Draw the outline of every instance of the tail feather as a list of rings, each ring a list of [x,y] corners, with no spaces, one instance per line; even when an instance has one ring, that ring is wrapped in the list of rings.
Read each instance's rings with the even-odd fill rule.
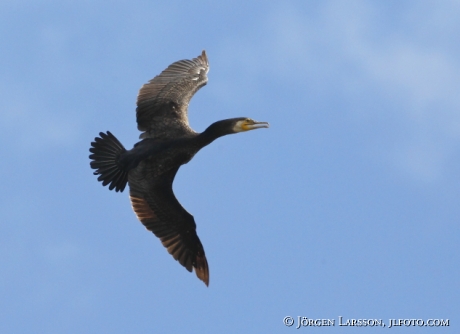
[[[103,186],[109,185],[109,189],[122,192],[125,188],[128,181],[128,172],[120,166],[118,162],[120,155],[126,151],[122,144],[108,130],[106,134],[101,131],[100,137],[96,137],[94,142],[91,143],[90,151],[92,154],[88,157],[92,160],[90,164],[91,168],[96,170],[93,175],[99,175],[98,181],[101,181]]]

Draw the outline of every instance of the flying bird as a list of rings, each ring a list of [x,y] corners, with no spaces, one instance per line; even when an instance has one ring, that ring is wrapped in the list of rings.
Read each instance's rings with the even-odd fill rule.
[[[188,163],[198,151],[218,138],[227,135],[256,129],[269,127],[268,122],[258,122],[246,117],[227,119],[212,123],[203,133],[197,133],[189,126],[188,115],[188,105],[194,94],[208,82],[209,63],[206,52],[202,51],[201,55],[191,60],[181,60],[173,63],[157,76],[141,87],[137,99],[136,119],[141,141],[135,144],[131,150],[126,150],[114,135],[108,131],[100,133],[91,144],[90,165],[101,184],[121,193],[128,183],[131,203],[136,216],[147,229],[155,234],[173,257],[190,272],[194,269],[198,278],[209,286],[209,269],[203,246],[196,232],[196,226],[193,216],[184,209],[174,195],[172,185],[176,174],[181,165]]]

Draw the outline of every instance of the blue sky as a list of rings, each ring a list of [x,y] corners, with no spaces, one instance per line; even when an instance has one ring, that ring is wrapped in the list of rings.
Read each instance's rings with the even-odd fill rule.
[[[460,3],[456,1],[235,1],[224,4],[214,1],[114,1],[2,1],[0,5],[0,139],[3,145],[0,241],[0,333],[289,333],[297,329],[283,325],[284,316],[337,320],[333,328],[302,328],[298,331],[343,332],[349,329],[337,325],[338,319],[412,319],[450,319],[450,328],[429,328],[429,332],[458,333],[459,314],[460,168]],[[198,56],[205,48],[211,65],[208,85],[196,94],[189,107],[190,125],[198,132],[219,119],[243,116],[270,122],[270,129],[223,137],[201,151],[190,163],[180,168],[173,188],[185,208],[194,215],[210,267],[209,288],[173,260],[157,239],[136,220],[126,192],[119,195],[98,184],[89,167],[88,146],[99,131],[111,130],[129,149],[138,139],[134,107],[138,88],[174,61]],[[403,327],[403,332],[418,332],[419,327]],[[380,329],[367,327],[363,332],[374,332]]]

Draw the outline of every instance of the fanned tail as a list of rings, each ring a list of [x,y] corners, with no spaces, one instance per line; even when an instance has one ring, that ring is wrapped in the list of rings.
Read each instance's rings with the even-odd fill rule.
[[[118,162],[120,155],[127,151],[114,135],[107,131],[107,134],[101,132],[91,144],[90,152],[93,153],[88,157],[92,160],[90,163],[91,168],[96,170],[93,175],[99,175],[98,180],[102,182],[103,186],[109,185],[109,189],[122,192],[125,188],[128,181],[128,172],[121,167]]]

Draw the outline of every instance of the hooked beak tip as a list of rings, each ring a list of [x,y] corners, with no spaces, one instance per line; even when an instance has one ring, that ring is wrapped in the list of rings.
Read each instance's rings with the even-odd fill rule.
[[[269,123],[267,122],[256,122],[253,126],[254,129],[261,128],[269,128]]]

